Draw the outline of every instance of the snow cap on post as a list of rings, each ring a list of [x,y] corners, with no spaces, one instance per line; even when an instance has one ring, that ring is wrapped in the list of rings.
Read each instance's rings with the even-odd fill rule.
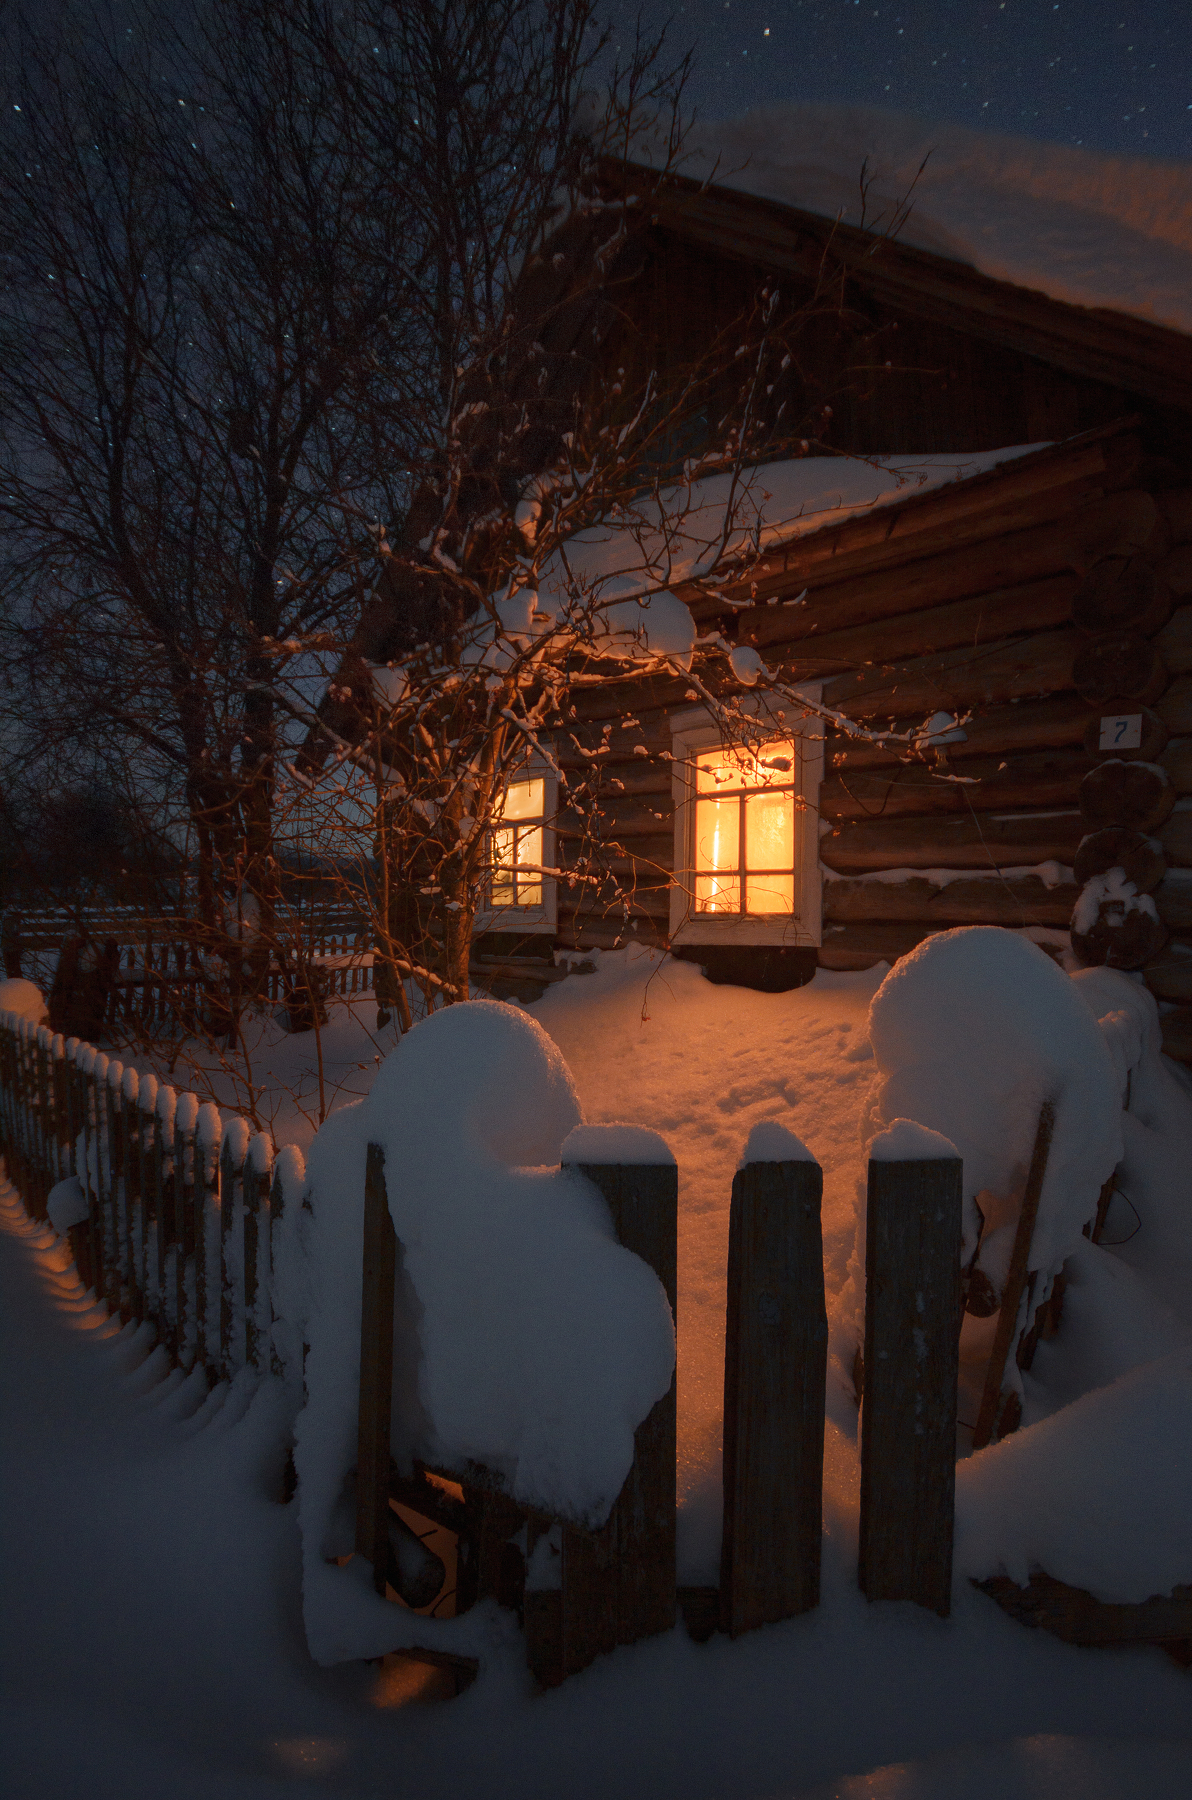
[[[137,1098],[140,1111],[144,1114],[151,1115],[155,1113],[158,1089],[157,1078],[151,1071],[140,1077]]]
[[[564,1164],[663,1166],[673,1166],[676,1159],[662,1136],[651,1129],[631,1124],[615,1123],[602,1125],[579,1125],[570,1132],[561,1146],[560,1162]]]
[[[221,1139],[222,1123],[219,1110],[213,1103],[205,1103],[199,1107],[196,1120],[196,1141],[207,1151],[218,1148]]]
[[[186,1134],[195,1130],[199,1109],[197,1098],[192,1092],[188,1091],[178,1096],[175,1111],[175,1128]]]
[[[910,1119],[899,1118],[894,1120],[871,1141],[869,1148],[869,1160],[883,1162],[960,1159],[960,1152],[949,1138]]]
[[[248,1122],[238,1115],[234,1115],[224,1124],[222,1136],[221,1153],[226,1148],[234,1165],[238,1167],[243,1163],[247,1150],[250,1133]]]
[[[288,1200],[300,1193],[305,1183],[306,1175],[305,1159],[301,1150],[293,1146],[284,1146],[276,1155],[273,1168],[274,1179],[280,1182]]]
[[[272,1137],[268,1132],[259,1132],[251,1135],[248,1140],[247,1153],[248,1165],[255,1175],[269,1175],[273,1166],[274,1148]]]
[[[739,1170],[751,1165],[763,1163],[816,1162],[814,1156],[796,1135],[778,1120],[761,1120],[753,1125],[738,1164]]]
[[[161,1126],[163,1138],[171,1137],[173,1133],[177,1097],[174,1088],[164,1083],[158,1090],[156,1100],[156,1116]]]
[[[138,1098],[139,1082],[138,1073],[134,1066],[129,1065],[122,1070],[120,1085],[123,1097],[127,1102],[135,1104]],[[110,1074],[110,1079],[114,1080],[114,1075]]]

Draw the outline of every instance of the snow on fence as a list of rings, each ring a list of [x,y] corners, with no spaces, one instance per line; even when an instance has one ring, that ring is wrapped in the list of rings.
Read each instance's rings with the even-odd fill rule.
[[[724,1517],[719,1585],[684,1589],[676,1585],[676,1391],[674,1379],[635,1430],[632,1466],[605,1523],[594,1529],[518,1502],[501,1476],[483,1465],[393,1461],[390,1437],[413,1371],[394,1368],[394,1301],[403,1254],[388,1201],[384,1147],[370,1140],[365,1164],[354,1549],[371,1566],[376,1594],[395,1593],[415,1609],[439,1605],[446,1571],[409,1520],[441,1528],[455,1543],[455,1613],[489,1597],[521,1613],[528,1663],[541,1685],[554,1685],[611,1649],[672,1628],[680,1611],[693,1637],[740,1633],[808,1611],[819,1605],[827,1332],[821,1233],[822,1171],[795,1137],[775,1121],[754,1127],[733,1183],[730,1215],[723,1427]],[[82,1279],[123,1320],[151,1321],[176,1364],[227,1380],[242,1370],[284,1373],[286,1349],[302,1337],[274,1312],[273,1235],[307,1186],[303,1158],[291,1149],[275,1157],[269,1138],[82,1045],[8,1012],[0,1015],[0,1150],[31,1214],[68,1233]],[[951,1610],[960,1321],[963,1165],[949,1139],[901,1119],[872,1141],[868,1175],[862,1416],[858,1584],[870,1600],[910,1600],[945,1616]],[[584,1128],[563,1145],[563,1172],[589,1180],[606,1201],[616,1240],[654,1270],[673,1315],[676,1307],[677,1171],[673,1161],[631,1161],[623,1128]],[[1133,1605],[1112,1604],[1039,1573],[1024,1590],[1002,1576],[978,1584],[1010,1614],[1078,1643],[1192,1643],[1192,1589]],[[479,1667],[449,1628],[408,1614],[391,1647],[451,1670],[462,1688]],[[1040,1187],[1052,1120],[1044,1103],[1029,1186]],[[1000,1360],[988,1375],[991,1416],[1002,1393]],[[1051,1303],[1045,1301],[1025,1342],[1030,1349]],[[1004,1309],[1018,1317],[1021,1281]]]
[[[719,1586],[681,1589],[676,1582],[676,1391],[674,1381],[636,1431],[633,1467],[606,1523],[594,1530],[518,1506],[490,1470],[416,1464],[412,1478],[391,1461],[395,1277],[402,1258],[387,1199],[383,1150],[370,1143],[366,1187],[355,1549],[372,1563],[375,1591],[403,1590],[394,1506],[453,1531],[459,1542],[460,1607],[489,1596],[521,1608],[529,1667],[543,1686],[555,1685],[608,1650],[672,1628],[680,1611],[692,1635],[702,1640],[718,1628],[733,1636],[810,1610],[819,1605],[827,1336],[821,1228],[822,1170],[792,1133],[772,1122],[754,1129],[733,1184],[730,1219],[723,1445],[724,1522]],[[906,1160],[870,1162],[870,1225],[866,1352],[876,1374],[867,1399],[863,1437],[860,1585],[870,1598],[912,1600],[946,1616],[951,1602],[958,1337],[960,1320],[961,1162],[937,1133],[919,1132]],[[596,1185],[608,1203],[617,1239],[655,1269],[673,1311],[676,1303],[677,1172],[673,1163],[563,1162]],[[470,1660],[434,1649],[433,1625],[415,1654],[453,1665],[466,1681]],[[444,1496],[443,1482],[455,1483],[462,1500]]]
[[[9,1173],[33,1218],[48,1220],[69,1238],[82,1281],[122,1320],[150,1321],[174,1362],[187,1370],[205,1367],[211,1380],[231,1378],[246,1367],[280,1372],[284,1346],[272,1305],[272,1240],[285,1205],[301,1193],[304,1169],[300,1152],[284,1149],[276,1158],[268,1135],[251,1132],[247,1121],[173,1090],[73,1038],[68,1040],[13,1013],[0,1014],[0,1143]]]
[[[212,981],[196,943],[194,922],[179,917],[146,918],[124,908],[75,914],[48,912],[5,921],[4,962],[9,977],[27,976],[49,992],[64,945],[84,938],[109,964],[103,979],[107,990],[102,1035],[108,1037],[133,1028],[195,1030],[201,1017],[204,988]],[[334,998],[372,993],[374,956],[371,936],[357,916],[331,914],[296,926],[294,934],[302,943],[285,954],[274,951],[264,973],[264,998],[273,1006],[316,971],[321,993]]]

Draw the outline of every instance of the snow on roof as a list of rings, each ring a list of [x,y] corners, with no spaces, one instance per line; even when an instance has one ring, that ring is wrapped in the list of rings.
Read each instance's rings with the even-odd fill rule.
[[[954,453],[873,457],[811,457],[771,463],[676,486],[628,505],[617,516],[573,537],[547,561],[540,578],[540,604],[545,608],[563,602],[570,578],[603,602],[623,601],[706,575],[720,558],[727,562],[755,548],[766,549],[843,521],[853,515],[904,501],[946,484],[961,481],[1046,447],[1038,444],[967,454]],[[728,508],[733,512],[731,530],[725,531]]]
[[[914,115],[863,105],[794,104],[752,110],[735,119],[698,123],[690,135],[682,174],[870,229],[888,230],[909,194],[912,208],[897,240],[973,266],[985,274],[1072,304],[1113,309],[1192,333],[1192,164],[1101,154],[1088,149],[928,122]],[[865,158],[870,184],[862,214],[861,173]]]

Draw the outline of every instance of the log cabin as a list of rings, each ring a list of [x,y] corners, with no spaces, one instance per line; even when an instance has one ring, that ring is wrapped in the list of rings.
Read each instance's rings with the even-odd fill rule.
[[[858,723],[906,728],[935,713],[962,715],[963,725],[908,752],[781,715],[771,723],[790,777],[725,762],[705,714],[681,676],[629,675],[583,694],[558,746],[564,767],[602,752],[602,808],[628,910],[560,878],[509,889],[477,940],[477,975],[510,994],[563,950],[580,953],[635,937],[702,964],[710,978],[776,991],[808,980],[816,967],[856,971],[902,956],[932,931],[975,922],[1008,926],[1085,961],[1141,970],[1161,1004],[1167,1051],[1192,1063],[1192,336],[1127,314],[1077,306],[990,277],[960,262],[751,195],[673,178],[651,192],[649,233],[606,356],[622,364],[690,365],[772,282],[797,306],[834,282],[835,304],[811,313],[795,372],[802,409],[823,421],[811,452],[815,474],[845,470],[817,459],[885,459],[901,468],[903,485],[878,480],[862,503],[812,506],[770,530],[764,560],[710,595],[705,584],[669,581],[702,632],[759,652],[773,668]],[[569,867],[580,826],[537,780],[520,799],[530,833],[545,820],[548,863]]]

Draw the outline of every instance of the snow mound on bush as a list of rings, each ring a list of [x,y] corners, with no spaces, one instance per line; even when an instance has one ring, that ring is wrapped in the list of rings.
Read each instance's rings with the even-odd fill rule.
[[[374,1601],[355,1564],[339,1571],[324,1560],[356,1455],[365,1166],[370,1141],[384,1150],[387,1198],[400,1249],[394,1342],[393,1455],[407,1469],[413,1457],[461,1471],[472,1461],[496,1471],[513,1497],[535,1509],[598,1526],[606,1517],[632,1464],[635,1429],[670,1385],[675,1365],[674,1322],[655,1272],[616,1241],[605,1201],[591,1182],[559,1167],[560,1147],[582,1117],[570,1071],[546,1033],[522,1011],[489,1000],[446,1008],[418,1024],[382,1064],[369,1099],[333,1115],[318,1132],[307,1156],[305,1201],[287,1209],[278,1263],[284,1316],[299,1319],[306,1344],[307,1401],[296,1427],[307,1636],[315,1660],[326,1663],[398,1646],[404,1625],[427,1636],[426,1622]],[[482,1627],[472,1613],[452,1629],[463,1636]]]
[[[956,1562],[958,1570],[977,1579],[1004,1572],[1023,1586],[1036,1568],[1108,1601],[1140,1602],[1192,1580],[1192,1516],[1186,1500],[1192,1487],[1192,1353],[1184,1347],[1080,1398],[1057,1413],[987,1449],[957,1467],[956,1516]]]
[[[952,1140],[963,1160],[966,1204],[966,1257],[974,1247],[977,1221],[972,1201],[984,1188],[1003,1198],[1022,1193],[1030,1163],[1041,1106],[1048,1097],[1056,1104],[1055,1125],[1030,1256],[1030,1268],[1050,1271],[1058,1266],[1096,1208],[1100,1189],[1122,1156],[1122,1118],[1119,1081],[1112,1055],[1093,1014],[1072,980],[1037,946],[1000,927],[972,927],[934,934],[893,968],[870,1004],[870,1037],[880,1078],[870,1120],[875,1134],[897,1119],[912,1119]]]
[[[21,1019],[37,1024],[45,1023],[47,1016],[46,1002],[40,991],[33,982],[22,978],[0,980],[0,1015],[10,1013]]]

